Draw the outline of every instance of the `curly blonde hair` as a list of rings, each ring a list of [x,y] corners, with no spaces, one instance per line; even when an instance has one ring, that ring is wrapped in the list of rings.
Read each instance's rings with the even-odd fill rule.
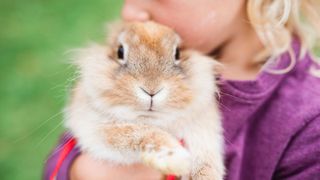
[[[291,54],[292,57],[295,57],[291,44],[293,36],[294,35],[298,36],[301,41],[302,45],[300,52],[300,57],[304,56],[307,50],[315,50],[316,47],[319,47],[320,33],[320,0],[247,0],[247,11],[249,20],[257,33],[261,41],[265,45],[265,49],[258,57],[258,59],[265,59],[267,56],[276,57],[287,51]],[[296,64],[296,58],[292,58],[292,63],[287,68],[280,70],[269,70],[274,73],[279,74],[288,72]],[[315,62],[319,64],[319,62],[314,54],[312,54]],[[320,76],[320,72],[312,71],[316,76]]]

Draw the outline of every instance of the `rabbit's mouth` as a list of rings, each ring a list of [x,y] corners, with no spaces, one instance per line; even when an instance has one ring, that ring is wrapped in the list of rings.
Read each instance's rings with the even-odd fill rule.
[[[150,104],[148,111],[152,112],[153,111],[154,111],[153,107],[154,109],[153,104],[153,99],[151,97]]]
[[[151,112],[158,111],[160,107],[164,104],[166,99],[168,95],[168,90],[162,87],[163,88],[158,88],[155,90],[148,88],[140,86],[139,85],[136,89],[135,93],[138,100],[141,104],[141,105],[144,110],[144,111]]]

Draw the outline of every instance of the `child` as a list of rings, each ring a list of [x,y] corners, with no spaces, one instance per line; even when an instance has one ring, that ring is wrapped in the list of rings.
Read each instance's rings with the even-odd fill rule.
[[[129,21],[141,21],[152,20],[174,28],[181,36],[186,47],[196,49],[216,58],[226,66],[222,72],[219,101],[223,115],[227,174],[225,179],[236,180],[241,179],[245,180],[292,179],[320,179],[320,88],[319,67],[311,52],[312,46],[311,40],[319,40],[320,34],[320,17],[318,13],[319,3],[312,0],[209,0],[126,0],[122,12],[123,19]],[[86,154],[81,154],[77,148],[73,148],[61,165],[56,179],[161,179],[162,175],[156,171],[138,164],[127,167],[115,167],[107,163],[96,162]],[[69,142],[71,135],[67,133],[62,139],[60,144],[48,159],[45,169],[45,179],[49,178],[56,166],[58,157],[62,150],[59,146]]]

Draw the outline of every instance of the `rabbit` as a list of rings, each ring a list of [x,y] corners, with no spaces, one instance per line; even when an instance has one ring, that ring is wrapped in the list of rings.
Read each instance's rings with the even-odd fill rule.
[[[104,160],[120,165],[126,165],[134,163],[143,163],[156,169],[166,174],[174,174],[183,178],[218,180],[222,180],[224,175],[223,152],[223,141],[221,119],[216,98],[218,91],[215,68],[219,65],[217,61],[194,50],[185,50],[181,48],[181,39],[177,33],[169,27],[150,21],[144,22],[118,23],[109,33],[109,39],[105,45],[92,45],[77,52],[73,62],[78,69],[79,76],[71,92],[71,97],[65,109],[65,125],[75,137],[82,151],[86,151],[97,159]]]

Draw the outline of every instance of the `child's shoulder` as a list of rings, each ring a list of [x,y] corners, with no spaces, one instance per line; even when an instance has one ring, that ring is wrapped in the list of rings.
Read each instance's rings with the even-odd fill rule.
[[[297,61],[296,65],[292,72],[288,74],[288,79],[287,77],[286,84],[288,85],[292,88],[293,92],[301,94],[302,96],[306,98],[310,98],[314,96],[316,97],[320,97],[320,66],[315,62],[314,57],[311,57],[308,53],[305,57]]]
[[[283,86],[279,89],[280,94],[277,108],[281,118],[277,120],[273,125],[278,125],[278,135],[286,135],[284,141],[285,147],[281,152],[282,156],[278,163],[275,177],[281,178],[281,176],[289,177],[288,175],[295,177],[300,177],[302,179],[312,179],[318,174],[319,162],[316,157],[319,153],[320,141],[319,142],[320,133],[320,77],[318,77],[310,71],[313,67],[319,69],[314,62],[310,55],[308,55],[299,62],[293,72],[288,74],[287,78],[284,79]],[[295,174],[299,171],[302,173]],[[300,164],[299,167],[295,165]]]
[[[312,69],[316,69],[316,68],[320,69],[310,55],[306,55],[303,59],[299,60],[296,65],[292,72],[290,72],[284,80],[283,84],[280,91],[283,97],[283,102],[287,104],[288,108],[287,110],[292,113],[298,116],[299,115],[301,116],[300,119],[311,119],[316,117],[320,117],[320,77],[317,77],[313,72],[312,74]]]

